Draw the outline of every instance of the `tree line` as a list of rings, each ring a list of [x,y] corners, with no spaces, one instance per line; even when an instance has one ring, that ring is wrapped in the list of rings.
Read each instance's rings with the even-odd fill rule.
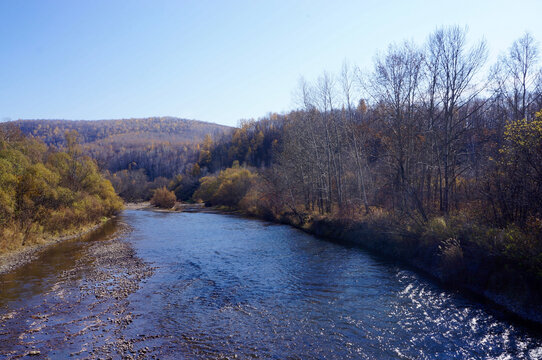
[[[66,147],[61,151],[49,147],[39,140],[26,138],[16,126],[6,126],[0,130],[0,251],[8,251],[42,239],[46,237],[77,230],[81,227],[99,222],[104,217],[109,217],[122,209],[122,202],[115,192],[110,182],[101,175],[95,161],[83,154],[78,142],[76,132],[65,132]]]
[[[363,72],[345,64],[338,75],[325,73],[312,83],[301,80],[298,91],[300,108],[284,115],[273,114],[258,121],[246,121],[231,134],[213,144],[209,144],[200,152],[198,164],[204,174],[228,167],[235,161],[257,168],[283,204],[289,208],[322,214],[341,214],[348,216],[375,211],[391,211],[421,224],[436,216],[467,212],[479,220],[501,226],[512,223],[523,225],[540,220],[542,208],[542,191],[540,115],[536,113],[542,109],[542,73],[538,62],[539,48],[529,33],[519,39],[487,70],[487,46],[484,41],[468,43],[466,28],[448,27],[435,31],[422,46],[407,42],[392,45],[375,57],[373,68]]]
[[[345,65],[338,74],[325,73],[312,83],[301,79],[298,90],[299,108],[283,115],[272,114],[258,121],[246,121],[230,135],[205,146],[194,166],[200,176],[191,199],[215,206],[224,206],[257,216],[294,225],[315,234],[356,243],[424,270],[446,282],[470,289],[531,318],[532,311],[542,304],[542,141],[542,75],[537,44],[530,34],[522,35],[491,67],[487,63],[487,46],[483,41],[469,43],[465,28],[447,27],[433,32],[422,46],[407,42],[392,45],[376,56],[372,68],[364,71]],[[189,188],[176,182],[176,194]]]
[[[198,121],[167,117],[151,117],[153,118],[91,121],[47,120],[21,120],[9,123],[20,128],[25,135],[42,141],[52,148],[61,149],[66,147],[65,131],[78,131],[83,153],[93,158],[105,175],[113,184],[117,193],[124,199],[128,201],[148,200],[152,195],[153,190],[168,184],[169,179],[182,172],[188,164],[193,164],[198,160],[199,142],[204,140],[205,135],[218,136],[229,131],[229,127]]]

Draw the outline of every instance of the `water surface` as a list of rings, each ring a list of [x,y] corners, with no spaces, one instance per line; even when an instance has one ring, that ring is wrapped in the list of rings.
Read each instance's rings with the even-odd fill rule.
[[[461,358],[542,359],[542,334],[535,329],[528,328],[509,320],[503,315],[462,295],[448,291],[420,275],[370,255],[362,250],[325,241],[286,226],[232,216],[204,213],[159,213],[144,211],[126,211],[121,219],[134,229],[125,238],[134,248],[137,255],[155,267],[154,274],[127,298],[133,320],[121,330],[120,337],[134,339],[143,334],[152,336],[151,346],[159,350],[160,358],[255,358],[298,359],[317,358],[340,359],[450,359]],[[34,284],[32,279],[24,278],[24,285],[11,278],[12,289],[2,294],[0,312],[23,306],[30,297],[17,297],[16,287],[38,294],[54,284],[58,269],[52,267]]]

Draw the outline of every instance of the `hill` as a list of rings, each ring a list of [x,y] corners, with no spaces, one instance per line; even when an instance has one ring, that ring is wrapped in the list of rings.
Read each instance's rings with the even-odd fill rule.
[[[9,126],[17,126],[25,136],[42,141],[53,149],[66,149],[65,133],[77,131],[83,153],[95,159],[99,167],[112,182],[117,192],[126,200],[132,201],[149,199],[153,189],[167,184],[170,179],[181,173],[197,161],[199,145],[206,137],[219,138],[231,132],[233,128],[217,124],[171,117],[153,117],[149,118],[87,121],[89,120],[21,120],[0,124],[0,130]]]
[[[217,136],[229,131],[231,127],[195,120],[191,120],[172,117],[151,117],[149,118],[139,118],[108,120],[20,120],[11,123],[17,125],[25,135],[42,140],[48,145],[59,147],[64,146],[64,135],[66,131],[76,130],[80,137],[79,141],[83,144],[93,143],[102,141],[112,143],[119,142],[123,144],[165,143],[176,144],[187,144],[202,141],[206,135]]]

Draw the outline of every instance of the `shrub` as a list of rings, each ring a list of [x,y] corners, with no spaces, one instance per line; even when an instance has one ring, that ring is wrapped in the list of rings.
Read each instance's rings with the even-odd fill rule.
[[[234,208],[239,206],[240,201],[245,197],[256,177],[249,169],[241,168],[238,165],[231,168],[228,168],[222,171],[217,175],[213,175],[204,177],[200,180],[200,187],[194,194],[193,198],[197,201],[203,201],[210,205],[223,205]]]
[[[190,175],[177,175],[169,184],[169,188],[173,190],[177,198],[181,201],[188,201],[192,200],[192,196],[199,186],[199,179]]]
[[[440,258],[440,270],[442,279],[448,281],[452,281],[456,279],[460,276],[464,269],[464,257],[462,248],[458,240],[454,238],[449,238],[441,243],[439,246]]]
[[[152,198],[150,202],[153,205],[162,208],[167,208],[167,209],[171,208],[175,205],[176,199],[174,192],[168,190],[164,187],[155,190]]]

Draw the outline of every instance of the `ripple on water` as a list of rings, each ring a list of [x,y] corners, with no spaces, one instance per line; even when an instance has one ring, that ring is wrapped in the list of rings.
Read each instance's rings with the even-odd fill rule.
[[[373,257],[361,250],[327,242],[286,226],[229,216],[200,213],[152,213],[140,211],[126,211],[123,219],[134,228],[128,237],[140,257],[157,267],[152,277],[128,299],[135,315],[133,322],[126,327],[124,335],[147,333],[157,335],[156,341],[172,353],[176,351],[189,358],[257,357],[261,358],[392,359],[441,359],[464,358],[497,359],[542,359],[542,337],[540,333],[510,322],[496,312],[475,303],[460,294],[448,292],[423,277]]]

